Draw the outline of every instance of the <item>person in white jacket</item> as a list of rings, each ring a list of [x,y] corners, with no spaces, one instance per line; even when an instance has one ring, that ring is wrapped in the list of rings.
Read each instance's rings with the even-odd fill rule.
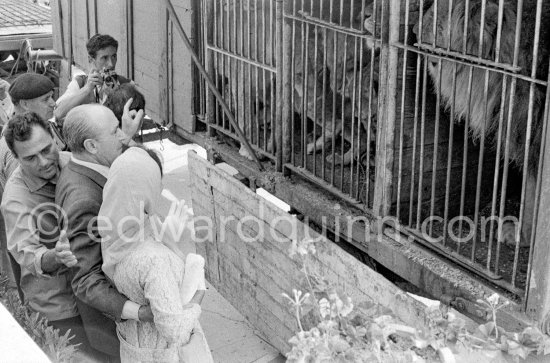
[[[161,223],[155,210],[162,192],[161,163],[143,148],[133,147],[127,150],[112,163],[103,192],[103,201],[98,218],[98,226],[102,239],[103,272],[112,280],[119,291],[138,304],[150,304],[155,322],[123,321],[117,323],[117,331],[121,345],[121,362],[153,361],[172,362],[212,362],[212,357],[198,319],[201,313],[200,303],[205,293],[204,260],[201,256],[191,253],[184,256],[168,234],[168,229]]]

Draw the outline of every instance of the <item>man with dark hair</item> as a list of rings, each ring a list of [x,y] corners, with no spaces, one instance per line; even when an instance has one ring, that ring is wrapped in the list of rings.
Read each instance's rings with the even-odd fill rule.
[[[64,94],[58,99],[57,106],[55,113],[56,118],[62,120],[71,109],[78,105],[90,103],[103,103],[108,93],[117,85],[130,82],[130,80],[116,74],[115,69],[117,58],[118,43],[115,39],[108,35],[100,34],[96,34],[89,39],[86,45],[88,53],[89,71],[88,75],[83,75],[75,76],[68,86]]]
[[[6,126],[4,132],[5,141],[19,164],[6,184],[0,208],[5,220],[8,250],[21,268],[20,285],[26,300],[31,308],[46,318],[51,326],[57,329],[63,334],[70,328],[75,337],[71,342],[82,344],[80,349],[87,352],[89,345],[76,304],[76,300],[71,288],[68,267],[74,266],[76,259],[70,250],[66,234],[58,229],[57,215],[58,211],[55,205],[55,187],[60,171],[60,166],[68,163],[70,157],[69,153],[59,153],[51,134],[49,122],[44,120],[35,113],[29,112],[12,117]]]
[[[46,76],[34,73],[26,73],[17,77],[9,87],[8,92],[13,104],[13,112],[8,115],[9,118],[29,112],[35,112],[41,119],[45,121],[52,118],[56,102],[52,99],[54,86],[53,82]],[[0,140],[0,187],[3,190],[9,177],[18,165],[18,161],[13,155],[8,146],[3,135]],[[18,270],[13,272],[18,276],[13,276],[11,267],[9,269],[9,257],[6,246],[6,239],[4,231],[0,228],[0,252],[2,255],[2,261],[3,269],[7,271],[10,278],[13,284],[18,284],[19,276],[18,265],[13,265]],[[64,150],[65,146],[55,122],[46,123],[50,128],[55,141],[60,150]],[[0,217],[0,223],[4,224]]]
[[[145,101],[144,97],[142,93],[138,91],[134,84],[126,83],[114,88],[112,92],[108,95],[103,105],[109,108],[113,112],[115,116],[119,121],[119,126],[120,126],[125,105],[129,99],[132,99],[129,109],[138,111],[141,110],[145,110]]]

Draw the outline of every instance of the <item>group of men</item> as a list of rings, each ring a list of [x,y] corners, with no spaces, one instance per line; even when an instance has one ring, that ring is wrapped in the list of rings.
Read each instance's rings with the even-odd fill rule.
[[[80,343],[80,350],[102,361],[119,361],[119,343],[115,329],[115,321],[122,319],[153,321],[150,307],[137,305],[118,292],[102,271],[102,263],[100,239],[95,221],[102,202],[102,191],[111,163],[133,142],[132,138],[141,125],[144,110],[130,110],[131,101],[125,103],[120,121],[110,109],[102,105],[108,95],[104,90],[107,73],[118,85],[129,81],[114,74],[118,42],[108,35],[96,34],[87,43],[90,71],[87,75],[75,77],[63,95],[56,101],[52,98],[54,85],[46,76],[28,72],[15,79],[8,90],[14,111],[3,128],[0,143],[0,183],[3,191],[1,209],[5,225],[5,236],[0,236],[8,245],[1,252],[11,260],[15,280],[20,288],[20,295],[32,309],[46,318],[51,326],[60,330],[62,334],[69,329],[74,337],[72,343]]]

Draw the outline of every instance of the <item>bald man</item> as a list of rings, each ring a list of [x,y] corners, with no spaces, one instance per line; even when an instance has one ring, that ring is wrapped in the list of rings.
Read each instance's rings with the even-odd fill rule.
[[[137,305],[118,292],[101,270],[102,262],[100,239],[96,220],[102,201],[102,193],[110,165],[123,151],[125,144],[131,143],[128,134],[132,135],[138,130],[139,122],[134,122],[134,130],[124,132],[119,127],[119,122],[111,110],[99,104],[88,104],[75,107],[68,113],[63,126],[63,132],[67,143],[72,152],[71,159],[60,175],[56,190],[55,201],[67,215],[66,221],[59,220],[61,229],[66,229],[72,253],[76,256],[78,263],[73,269],[72,287],[77,299],[78,306],[91,346],[110,356],[115,360],[119,357],[119,341],[116,334],[115,321],[122,319],[132,319],[142,321],[152,321],[152,314],[150,308]],[[125,105],[125,114],[131,114],[137,111],[128,111],[131,100]],[[139,110],[133,119],[143,117],[143,110]],[[126,124],[123,116],[122,125]]]

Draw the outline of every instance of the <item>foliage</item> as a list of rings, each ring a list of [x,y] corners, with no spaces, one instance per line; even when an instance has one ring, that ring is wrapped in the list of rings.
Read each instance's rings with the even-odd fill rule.
[[[8,278],[4,276],[0,275],[0,301],[29,335],[53,362],[59,362],[61,363],[74,361],[77,345],[71,344],[70,341],[73,336],[70,336],[70,330],[63,335],[60,335],[59,330],[49,326],[46,319],[30,309],[27,305],[22,304],[15,290],[8,287]]]
[[[307,293],[294,289],[291,295],[282,294],[292,307],[297,323],[298,332],[289,340],[292,348],[287,355],[287,361],[292,363],[325,362],[454,362],[453,354],[461,354],[465,352],[479,352],[478,362],[484,362],[483,357],[498,356],[504,360],[503,354],[517,361],[531,354],[550,354],[550,338],[535,327],[529,327],[519,333],[509,333],[497,325],[496,312],[508,304],[495,294],[477,302],[486,308],[492,317],[490,322],[480,325],[478,331],[473,334],[467,331],[464,321],[448,311],[446,306],[426,308],[426,329],[422,331],[402,324],[393,317],[390,310],[375,304],[362,303],[355,307],[350,298],[338,293],[323,277],[314,275],[309,256],[316,253],[314,241],[309,239],[293,241],[288,254],[298,259],[302,265],[302,270],[309,289]]]

